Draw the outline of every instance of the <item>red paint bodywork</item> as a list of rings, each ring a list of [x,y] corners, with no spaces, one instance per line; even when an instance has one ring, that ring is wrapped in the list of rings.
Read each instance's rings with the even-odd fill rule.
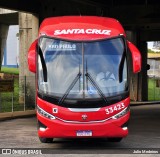
[[[139,51],[135,45],[128,41],[127,42],[128,46],[130,50],[133,50],[131,52],[133,60],[133,72],[135,73],[140,72],[141,68],[141,56]]]
[[[78,136],[76,136],[76,132],[79,130],[90,130],[94,133],[92,137],[126,137],[128,134],[128,128],[127,130],[123,130],[122,128],[123,124],[127,122],[128,121],[130,116],[130,112],[118,119],[109,119],[111,117],[116,114],[122,110],[115,112],[109,115],[106,114],[106,109],[110,107],[114,107],[115,105],[123,102],[125,106],[125,107],[129,106],[130,102],[129,98],[126,99],[122,101],[112,105],[100,108],[100,110],[99,111],[91,112],[73,112],[71,111],[67,108],[62,107],[46,102],[38,98],[37,103],[39,106],[49,113],[55,116],[69,122],[65,122],[63,121],[58,119],[52,120],[50,120],[44,117],[37,112],[37,117],[40,122],[44,124],[48,128],[44,131],[38,130],[38,135],[41,137],[52,138],[54,137],[59,138],[70,137],[74,138]],[[87,114],[88,117],[86,121],[82,120],[82,114]],[[53,114],[52,109],[54,108],[58,108],[58,113]],[[105,119],[108,119],[108,120],[105,121]],[[71,122],[68,121],[73,121]]]
[[[71,137],[76,138],[76,131],[81,130],[91,130],[93,134],[92,137],[124,137],[128,135],[128,129],[122,129],[123,125],[128,121],[130,116],[130,112],[121,117],[117,119],[110,118],[123,110],[116,111],[108,115],[106,113],[106,108],[113,107],[120,103],[124,103],[125,107],[129,106],[130,102],[129,97],[122,101],[115,104],[109,105],[111,106],[101,107],[98,111],[86,112],[74,112],[65,107],[61,107],[55,104],[52,104],[41,99],[37,97],[37,105],[45,111],[52,115],[53,115],[60,119],[55,119],[51,120],[43,116],[37,112],[37,117],[39,121],[47,127],[45,130],[38,130],[39,137],[49,138],[60,137]],[[46,36],[54,38],[58,38],[63,40],[84,41],[89,41],[105,39],[120,36],[126,37],[125,31],[121,25],[117,20],[110,18],[99,17],[91,16],[67,16],[63,17],[58,17],[48,18],[43,21],[40,27],[39,33],[39,37]],[[141,58],[140,53],[134,45],[129,42],[126,42],[132,54],[133,60],[133,66],[134,72],[140,71],[141,67]],[[35,57],[36,51],[37,39],[31,46],[28,57],[28,62],[30,71],[36,72],[36,62]],[[88,116],[87,120],[83,120],[82,117],[83,114],[85,114]],[[58,113],[53,113],[53,108],[58,108]],[[56,30],[63,33],[57,35],[54,34]],[[106,34],[102,33],[106,29]],[[69,30],[68,34],[66,30]]]
[[[58,17],[48,18],[43,21],[40,27],[39,36],[44,35],[44,34],[51,37],[69,40],[76,40],[80,41],[85,40],[91,41],[92,40],[96,40],[108,38],[110,38],[121,35],[122,34],[126,37],[125,32],[123,28],[120,23],[116,20],[111,18],[98,17],[90,16],[66,16],[62,17]],[[97,33],[92,34],[88,34],[84,33],[85,34],[80,33],[78,34],[74,33],[72,34],[68,34],[54,35],[54,31],[57,30],[65,30],[68,29],[85,29],[83,30],[90,29],[107,30],[111,30],[111,31],[110,35],[96,34]]]
[[[29,49],[28,58],[28,66],[30,71],[34,73],[36,73],[36,47],[38,42],[37,38],[31,45]]]
[[[37,115],[38,120],[40,121],[47,126],[47,130],[43,131],[38,130],[38,133],[39,137],[52,138],[79,138],[76,136],[76,132],[80,130],[91,130],[93,134],[92,133],[92,137],[104,138],[125,137],[128,135],[128,129],[126,130],[124,130],[120,127],[129,119],[130,115],[130,113],[129,111],[126,115],[116,120],[111,120],[101,123],[102,122],[97,122],[88,124],[82,123],[65,123],[61,121],[57,120],[51,121],[53,120],[49,120],[38,114]]]
[[[38,97],[37,102],[38,106],[42,108],[49,113],[59,118],[63,119],[67,121],[75,121],[84,122],[99,121],[107,119],[113,116],[119,112],[123,110],[124,109],[122,109],[118,111],[116,111],[108,115],[107,115],[105,110],[108,108],[113,107],[118,104],[122,103],[123,102],[125,106],[125,107],[129,107],[128,106],[130,102],[129,98],[126,99],[120,102],[116,103],[115,104],[100,108],[100,110],[99,111],[89,112],[73,112],[71,111],[67,108],[59,106],[56,105],[45,101],[39,98]],[[81,116],[83,114],[87,114],[88,116],[87,120],[84,121]],[[53,108],[57,108],[58,109],[58,113],[53,113]]]

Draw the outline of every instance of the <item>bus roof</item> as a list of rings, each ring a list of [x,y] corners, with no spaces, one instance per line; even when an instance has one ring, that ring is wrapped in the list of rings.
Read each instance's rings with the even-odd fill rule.
[[[118,36],[122,34],[126,37],[125,32],[123,28],[119,22],[116,19],[103,17],[89,16],[63,16],[61,17],[56,17],[46,18],[42,23],[40,27],[39,36],[44,35],[55,38],[57,38],[69,40],[76,40],[80,41],[81,40],[97,40],[101,39],[110,38]]]

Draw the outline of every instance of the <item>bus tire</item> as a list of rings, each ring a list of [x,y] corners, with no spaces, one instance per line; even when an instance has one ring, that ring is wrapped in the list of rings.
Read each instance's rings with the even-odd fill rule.
[[[53,142],[53,138],[45,138],[39,137],[39,139],[41,142],[42,143],[52,143]]]
[[[108,141],[111,142],[119,142],[124,138],[108,138]]]

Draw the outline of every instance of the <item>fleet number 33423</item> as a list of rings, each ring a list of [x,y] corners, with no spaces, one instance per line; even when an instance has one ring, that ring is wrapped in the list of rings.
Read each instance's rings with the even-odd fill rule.
[[[114,112],[114,111],[118,111],[125,108],[125,107],[124,103],[119,103],[119,104],[112,106],[114,107],[110,107],[106,109],[105,108],[106,114],[110,114]]]

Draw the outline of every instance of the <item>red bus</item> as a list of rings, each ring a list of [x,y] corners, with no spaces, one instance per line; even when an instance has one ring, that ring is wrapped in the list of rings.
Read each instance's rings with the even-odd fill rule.
[[[108,138],[109,141],[119,141],[128,135],[128,121],[130,116],[129,79],[129,69],[133,69],[134,74],[141,70],[141,56],[139,51],[131,42],[127,41],[125,32],[122,26],[117,20],[110,18],[91,16],[64,16],[62,17],[53,17],[45,19],[40,26],[38,39],[33,42],[28,53],[28,65],[30,71],[36,73],[37,88],[36,91],[37,116],[38,122],[38,135],[41,142],[45,143],[52,142],[54,138]],[[131,57],[133,66],[129,66],[131,62],[130,55]]]

